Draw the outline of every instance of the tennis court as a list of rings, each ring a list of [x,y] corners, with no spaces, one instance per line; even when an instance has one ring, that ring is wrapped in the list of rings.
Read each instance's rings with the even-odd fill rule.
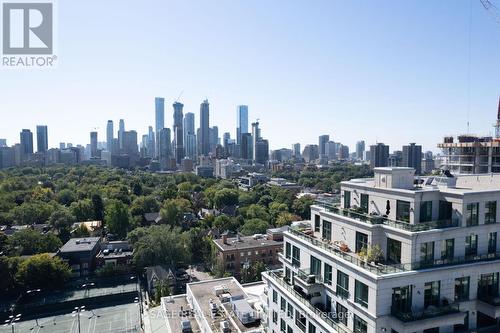
[[[140,331],[140,327],[139,308],[137,303],[128,304],[85,311],[80,313],[80,333],[135,333]],[[76,315],[68,314],[59,316],[43,318],[38,319],[38,325],[36,320],[24,321],[20,321],[14,325],[14,333],[78,333],[78,319]],[[2,325],[0,328],[0,333],[12,333],[12,327]]]

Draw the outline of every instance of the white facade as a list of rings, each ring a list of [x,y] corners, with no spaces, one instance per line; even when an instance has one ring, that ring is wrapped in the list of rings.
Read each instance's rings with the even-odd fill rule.
[[[500,176],[467,176],[456,178],[413,178],[414,169],[406,168],[375,168],[375,178],[350,180],[341,184],[341,205],[319,204],[311,208],[311,221],[297,223],[284,235],[283,271],[263,273],[268,290],[268,332],[303,332],[307,333],[336,332],[376,333],[380,332],[421,333],[475,332],[499,332],[500,304],[498,277],[500,270],[500,249],[496,240],[500,227],[497,203],[500,199]],[[293,315],[288,315],[288,303],[294,308]],[[378,255],[366,256],[366,252],[375,254],[379,248]]]

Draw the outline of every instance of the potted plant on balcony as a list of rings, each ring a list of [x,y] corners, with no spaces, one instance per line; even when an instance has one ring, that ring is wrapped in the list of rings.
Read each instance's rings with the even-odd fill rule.
[[[350,250],[347,244],[345,243],[341,243],[339,247],[339,249],[343,252],[349,252]]]
[[[363,247],[359,253],[358,254],[360,258],[363,262],[367,262],[373,265],[376,265],[383,257],[383,253],[379,245],[372,245],[374,246],[369,245],[368,247]]]

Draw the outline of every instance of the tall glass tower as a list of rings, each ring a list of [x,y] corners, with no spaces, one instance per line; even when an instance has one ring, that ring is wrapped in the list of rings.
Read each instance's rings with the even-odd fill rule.
[[[158,159],[161,148],[160,146],[161,144],[160,135],[160,131],[165,127],[164,124],[164,105],[165,99],[160,97],[156,97],[155,100],[155,122],[156,144],[155,155]]]
[[[248,133],[248,106],[246,105],[238,105],[237,108],[237,145],[241,145],[241,140],[242,134]]]

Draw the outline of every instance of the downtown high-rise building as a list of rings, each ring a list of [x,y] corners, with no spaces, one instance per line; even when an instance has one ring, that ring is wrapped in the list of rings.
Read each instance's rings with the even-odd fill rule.
[[[301,147],[300,143],[296,143],[292,145],[292,156],[295,158],[300,158],[301,156]]]
[[[248,133],[248,106],[246,105],[240,105],[238,106],[237,107],[237,132],[236,143],[237,145],[241,145],[241,138],[242,134]]]
[[[204,100],[200,107],[200,132],[199,137],[200,146],[197,154],[204,155],[208,155],[210,152],[210,137],[209,114],[209,104],[208,100]]]
[[[146,147],[147,153],[147,157],[152,158],[152,159],[155,158],[156,144],[156,140],[154,131],[152,126],[149,126],[148,129],[147,142]]]
[[[113,153],[113,149],[114,133],[114,124],[112,120],[108,120],[107,122],[106,131],[106,149],[109,153]]]
[[[179,102],[175,102],[173,105],[174,110],[173,119],[174,146],[176,163],[180,165],[182,160],[185,156],[184,143],[183,122],[184,118],[183,113],[183,104]]]
[[[38,125],[36,126],[37,138],[37,152],[40,153],[45,153],[48,149],[48,129],[46,125]]]
[[[21,151],[20,152],[24,159],[27,155],[33,154],[33,133],[28,129],[23,129],[20,133],[20,147]]]
[[[125,126],[124,119],[120,119],[119,122],[118,140],[119,144],[119,149],[121,152],[124,148],[124,140]]]
[[[91,133],[90,131],[90,158],[97,158],[98,156],[98,134],[96,131],[92,131]]]
[[[195,121],[195,117],[194,113],[186,113],[184,117],[183,124],[184,136],[184,140],[185,154],[189,159],[195,159],[196,155],[196,147],[197,143],[196,142]]]
[[[162,148],[160,146],[161,143],[159,138],[160,132],[165,126],[165,122],[164,120],[165,114],[165,110],[164,106],[165,102],[165,99],[161,97],[156,97],[155,100],[155,123],[156,143],[155,152],[156,158],[159,158],[159,153]]]
[[[163,170],[167,169],[170,164],[170,161],[173,157],[171,142],[172,142],[171,137],[171,132],[169,128],[165,128],[161,129],[159,133],[160,133],[159,137],[160,143],[159,147],[161,147],[160,151],[158,153],[158,157],[161,167]]]
[[[218,126],[214,126],[210,128],[209,133],[209,141],[210,151],[211,153],[215,153],[217,145],[219,144],[219,135]]]
[[[371,145],[370,148],[370,162],[371,168],[380,167],[387,167],[389,164],[389,146],[384,144],[385,143],[378,143],[375,145]]]
[[[356,157],[358,160],[362,160],[364,159],[365,147],[365,141],[363,140],[361,140],[356,143]]]
[[[330,141],[330,136],[328,135],[323,135],[319,136],[318,144],[319,150],[319,155],[320,157],[324,157],[326,154],[326,143]]]
[[[410,143],[409,145],[404,145],[402,152],[402,167],[410,167],[415,169],[417,174],[422,174],[422,146],[414,143]]]

